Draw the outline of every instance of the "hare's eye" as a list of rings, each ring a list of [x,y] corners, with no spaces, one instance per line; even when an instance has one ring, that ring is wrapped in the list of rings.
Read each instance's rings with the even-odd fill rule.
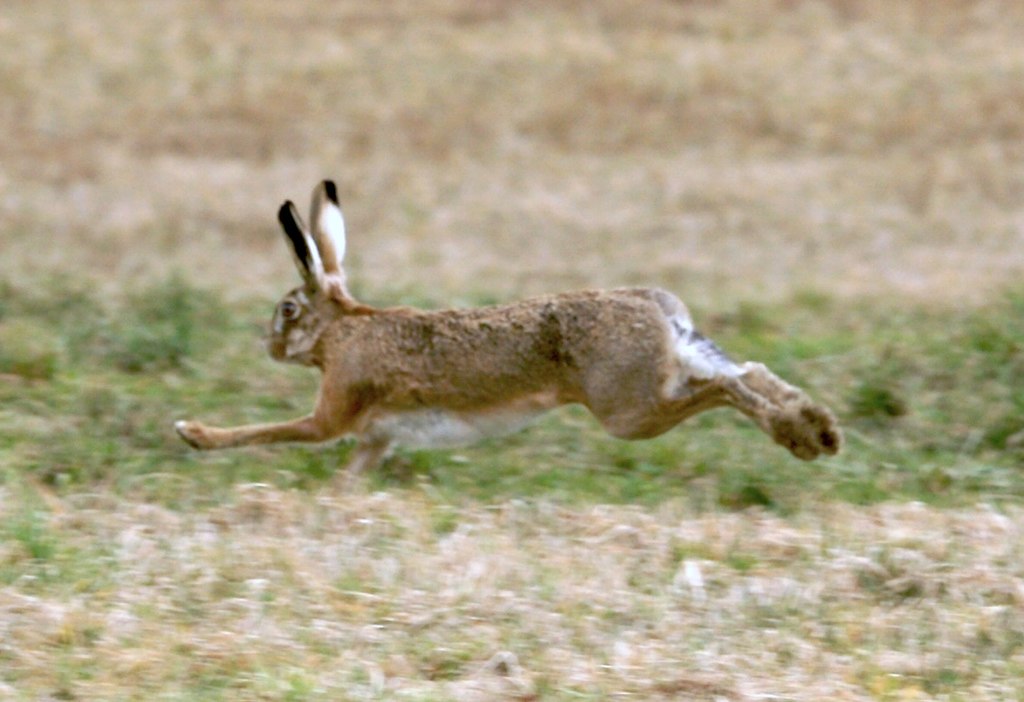
[[[282,318],[286,320],[292,320],[298,317],[299,313],[299,307],[294,302],[288,301],[282,302],[280,310]]]

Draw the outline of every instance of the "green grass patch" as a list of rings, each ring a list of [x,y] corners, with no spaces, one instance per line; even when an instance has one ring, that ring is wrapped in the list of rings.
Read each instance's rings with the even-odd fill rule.
[[[61,350],[60,338],[47,326],[28,319],[0,320],[0,373],[18,376],[27,380],[50,380],[57,374]]]
[[[1024,296],[1015,292],[974,310],[888,309],[874,301],[842,303],[807,292],[780,306],[747,304],[718,314],[698,313],[698,324],[736,358],[762,361],[836,410],[848,440],[840,456],[808,464],[795,460],[733,411],[721,410],[698,416],[674,431],[651,441],[625,442],[606,436],[582,407],[562,408],[520,433],[452,451],[399,450],[390,462],[366,478],[371,489],[424,490],[444,501],[495,501],[518,497],[540,497],[568,503],[607,502],[654,504],[679,498],[699,509],[765,508],[788,512],[828,498],[860,503],[907,499],[946,504],[1019,499],[1024,493]],[[74,283],[52,281],[23,289],[5,282],[0,321],[0,418],[0,446],[9,467],[62,491],[88,490],[97,485],[171,505],[213,504],[238,482],[266,482],[298,489],[316,489],[332,479],[351,446],[273,446],[212,453],[193,452],[172,433],[173,419],[192,417],[225,424],[278,420],[300,415],[312,407],[319,378],[315,371],[271,363],[257,343],[272,303],[262,300],[228,304],[218,292],[195,288],[174,276],[116,300],[102,299]],[[441,512],[435,529],[440,535],[456,526]]]

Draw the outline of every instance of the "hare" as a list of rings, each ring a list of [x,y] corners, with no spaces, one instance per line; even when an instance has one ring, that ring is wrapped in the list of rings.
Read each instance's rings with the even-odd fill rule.
[[[427,311],[403,307],[379,309],[357,302],[348,291],[342,265],[346,244],[344,222],[334,182],[324,181],[313,190],[310,228],[306,227],[290,200],[277,213],[303,281],[276,305],[266,346],[272,359],[318,367],[323,375],[317,405],[309,416],[287,422],[216,429],[195,421],[178,421],[174,428],[193,448],[211,449],[278,442],[320,442],[348,435],[358,440],[347,467],[350,476],[377,465],[395,443],[419,447],[451,446],[516,429],[540,413],[568,403],[584,404],[610,434],[625,440],[658,436],[695,414],[721,406],[733,406],[794,455],[804,461],[839,451],[843,436],[832,413],[758,363],[736,363],[694,327],[686,307],[676,296],[654,287],[568,292],[492,307]]]

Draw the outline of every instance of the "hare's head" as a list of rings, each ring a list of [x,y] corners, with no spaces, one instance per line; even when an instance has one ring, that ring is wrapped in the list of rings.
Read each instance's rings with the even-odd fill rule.
[[[345,227],[335,184],[326,179],[313,190],[310,218],[312,229],[306,227],[292,201],[286,201],[279,210],[278,217],[304,284],[284,295],[275,310],[267,341],[268,353],[276,360],[311,365],[315,363],[313,351],[327,324],[345,310],[359,306],[348,293],[341,264],[345,253]]]

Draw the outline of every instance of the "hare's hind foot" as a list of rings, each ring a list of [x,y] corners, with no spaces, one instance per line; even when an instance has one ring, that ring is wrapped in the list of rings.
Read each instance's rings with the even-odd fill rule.
[[[834,455],[841,449],[843,438],[835,416],[825,407],[814,403],[802,390],[783,381],[762,364],[750,362],[731,366],[708,381],[690,381],[687,385],[688,394],[671,403],[672,410],[668,415],[679,421],[705,410],[724,405],[732,406],[751,419],[774,441],[802,460],[812,460],[823,454]]]
[[[776,443],[785,448],[798,458],[809,461],[823,454],[834,455],[841,449],[843,436],[835,417],[828,408],[814,403],[803,393],[779,402],[758,393],[745,386],[740,380],[729,379],[724,383],[726,390],[726,404],[731,405],[752,419]]]
[[[813,404],[809,401],[787,403],[770,414],[769,421],[772,439],[802,460],[813,460],[822,454],[835,455],[841,447],[843,438],[836,419],[830,410],[822,406]]]
[[[782,380],[761,363],[745,363],[742,367],[743,373],[738,379],[745,387],[760,396],[765,402],[756,419],[775,442],[783,446],[796,456],[804,460],[812,460],[822,454],[835,455],[843,444],[843,436],[835,417],[829,409],[813,402],[804,391]]]

